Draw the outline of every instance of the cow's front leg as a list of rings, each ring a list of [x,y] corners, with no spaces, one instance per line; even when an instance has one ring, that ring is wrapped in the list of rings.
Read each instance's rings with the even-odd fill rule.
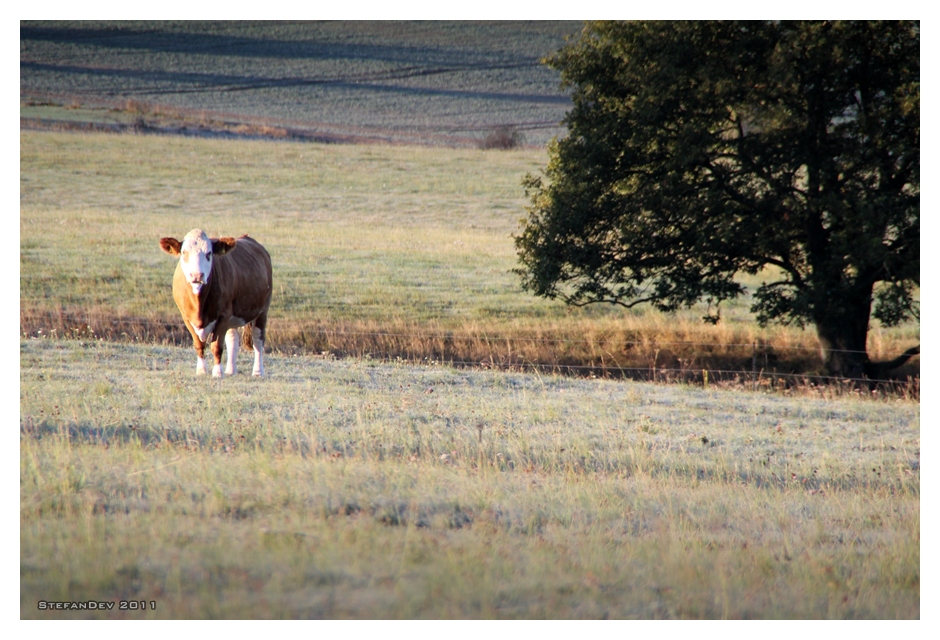
[[[237,328],[229,328],[225,335],[226,363],[225,375],[236,375],[236,359],[239,347],[239,337]]]
[[[211,344],[214,362],[212,370],[212,377],[217,378],[221,378],[223,377],[221,364],[224,345],[223,341],[219,337],[215,337]]]
[[[205,375],[208,373],[207,364],[204,355],[204,350],[205,344],[203,343],[201,348],[197,347],[196,375]]]
[[[185,323],[191,334],[192,339],[197,358],[196,367],[196,375],[203,375],[207,374],[207,364],[204,355],[206,343],[200,339],[189,322]]]

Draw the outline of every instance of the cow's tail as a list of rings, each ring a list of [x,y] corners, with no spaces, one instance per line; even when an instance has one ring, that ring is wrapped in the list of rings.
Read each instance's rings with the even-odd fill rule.
[[[252,330],[254,326],[254,322],[249,322],[244,325],[242,332],[242,338],[241,342],[244,349],[253,349]]]

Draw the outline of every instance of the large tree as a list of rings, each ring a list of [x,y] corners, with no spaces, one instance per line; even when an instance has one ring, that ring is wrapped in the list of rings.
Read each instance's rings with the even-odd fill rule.
[[[834,375],[875,377],[908,358],[873,364],[865,351],[871,315],[889,326],[918,315],[919,249],[919,24],[915,22],[631,22],[588,24],[580,36],[546,60],[573,91],[573,107],[565,119],[569,134],[551,142],[544,176],[526,176],[529,215],[516,241],[523,287],[540,296],[561,299],[574,306],[604,301],[630,307],[645,302],[667,311],[706,300],[712,309],[745,292],[735,274],[775,274],[753,292],[753,311],[762,325],[772,321],[815,325],[826,369]]]

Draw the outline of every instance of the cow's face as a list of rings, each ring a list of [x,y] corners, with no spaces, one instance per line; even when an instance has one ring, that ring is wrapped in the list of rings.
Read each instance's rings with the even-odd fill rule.
[[[194,229],[185,236],[182,243],[173,238],[163,238],[160,243],[162,249],[172,255],[180,255],[180,267],[187,282],[191,285],[193,294],[198,296],[204,286],[208,283],[212,268],[214,256],[223,254],[234,247],[235,241],[231,238],[224,238],[212,241],[202,230]]]
[[[208,283],[209,278],[212,267],[212,246],[207,235],[202,230],[194,229],[185,236],[180,249],[180,266],[187,282],[192,286],[193,295],[198,295],[204,285]]]

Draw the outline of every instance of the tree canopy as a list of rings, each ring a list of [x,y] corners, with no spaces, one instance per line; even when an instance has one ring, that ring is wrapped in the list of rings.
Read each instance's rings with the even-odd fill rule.
[[[713,310],[706,319],[717,321],[721,303],[745,293],[735,274],[776,273],[751,293],[757,321],[815,325],[826,367],[834,375],[871,377],[880,369],[867,358],[866,344],[871,316],[890,326],[919,314],[915,295],[919,282],[919,22],[621,22],[587,24],[581,36],[547,59],[572,91],[573,107],[565,119],[569,134],[549,144],[549,161],[543,176],[527,176],[528,217],[515,239],[523,287],[537,295],[561,299],[574,306],[604,301],[629,307],[646,302],[667,312],[705,300]]]

